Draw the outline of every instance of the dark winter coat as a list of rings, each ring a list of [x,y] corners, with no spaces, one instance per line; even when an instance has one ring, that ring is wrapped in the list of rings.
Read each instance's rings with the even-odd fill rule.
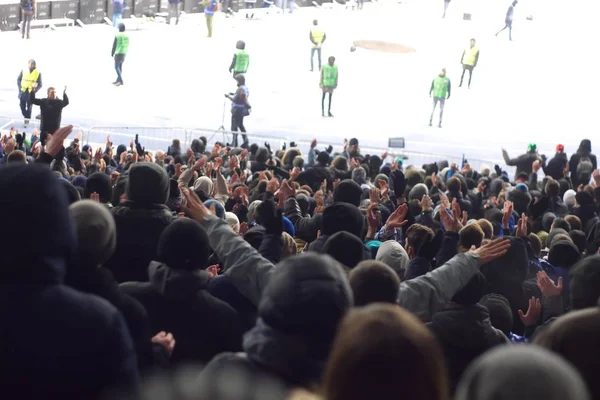
[[[237,312],[229,305],[213,296],[206,290],[210,277],[206,271],[200,270],[189,272],[171,269],[163,264],[152,262],[148,269],[149,282],[128,282],[121,285],[121,290],[138,300],[147,310],[153,332],[163,331],[172,333],[177,343],[171,358],[172,363],[192,362],[197,363],[207,363],[217,354],[228,351],[237,351],[241,349],[241,325]]]
[[[308,168],[304,171],[298,176],[297,181],[300,185],[307,185],[315,192],[319,190],[322,183],[325,179],[327,182],[327,187],[332,188],[333,175],[327,167],[318,164]]]
[[[492,347],[508,343],[506,336],[499,330],[492,326],[488,310],[481,305],[477,304],[470,306],[462,306],[451,302],[446,309],[433,315],[432,322],[427,324],[438,340],[443,349],[448,370],[451,389],[454,391],[464,371],[472,361]]]
[[[136,356],[126,324],[118,310],[104,299],[77,291],[63,284],[66,266],[72,257],[76,241],[68,210],[66,195],[55,176],[44,166],[4,166],[0,171],[0,207],[11,211],[4,214],[3,223],[11,228],[2,235],[2,243],[5,248],[0,265],[0,392],[5,399],[95,399],[101,391],[113,385],[137,386],[138,376]]]
[[[516,166],[515,176],[515,180],[518,178],[519,174],[524,172],[528,175],[532,173],[532,165],[534,161],[539,160],[541,163],[542,159],[541,157],[536,151],[528,152],[517,157],[511,159],[506,152],[503,152],[504,160],[508,166]]]
[[[560,180],[560,179],[564,178],[564,171],[566,167],[569,162],[567,156],[564,152],[557,152],[553,158],[549,161],[547,165],[543,167],[544,174],[551,177],[556,180]]]
[[[312,217],[303,217],[300,207],[296,199],[291,197],[286,200],[284,207],[284,214],[294,225],[296,232],[296,236],[306,242],[313,242],[317,237],[317,232],[321,229],[322,219],[322,214],[318,214]]]
[[[577,174],[577,167],[579,163],[582,156],[586,156],[590,158],[594,170],[598,168],[597,159],[596,155],[591,153],[591,143],[587,149],[582,140],[580,147],[576,153],[572,155],[569,161],[569,169],[572,182],[574,188],[576,188],[581,184],[587,185],[590,182],[585,182],[579,181]]]
[[[105,266],[111,270],[115,278],[119,282],[138,281],[143,282],[148,280],[148,264],[157,257],[156,251],[159,238],[164,229],[175,219],[166,205],[140,206],[134,202],[126,201],[111,210],[115,221],[117,232],[117,246],[114,254]]]

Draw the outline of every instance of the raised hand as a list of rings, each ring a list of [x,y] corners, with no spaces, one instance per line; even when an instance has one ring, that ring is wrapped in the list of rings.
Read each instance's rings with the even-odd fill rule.
[[[372,203],[368,206],[367,211],[367,219],[369,227],[369,231],[373,234],[376,232],[379,226],[381,219],[381,215],[377,208],[377,204],[373,203]]]
[[[539,271],[536,276],[537,280],[537,285],[540,290],[545,297],[553,297],[561,295],[563,290],[563,281],[562,277],[559,277],[556,284],[550,279],[545,271]]]
[[[293,181],[299,176],[301,172],[299,168],[295,167],[292,171],[291,170],[289,174],[290,176],[290,180]]]
[[[266,191],[271,193],[273,194],[277,191],[279,187],[279,183],[277,179],[278,178],[273,177],[272,179],[267,182],[267,184]]]
[[[378,205],[380,201],[380,190],[375,187],[373,187],[370,191],[370,203],[376,205]]]
[[[532,172],[534,173],[538,173],[542,166],[541,162],[538,160],[537,160],[532,163]]]
[[[94,201],[99,203],[100,201],[100,197],[98,193],[94,192],[90,194],[90,200]]]
[[[512,215],[513,207],[513,203],[509,201],[505,201],[503,211],[503,216],[502,220],[503,228],[505,229],[509,229],[510,218]]]
[[[51,136],[49,134],[46,141],[46,145],[45,152],[53,157],[57,155],[63,147],[64,140],[69,136],[73,129],[73,125],[68,125],[68,126],[60,128]]]
[[[407,224],[409,222],[405,219],[408,213],[408,206],[405,204],[401,204],[403,205],[398,206],[396,210],[392,213],[386,222],[386,229],[393,229],[401,227]]]
[[[430,197],[431,196],[425,195],[424,195],[422,199],[418,201],[418,203],[423,213],[424,212],[432,212],[433,210],[433,202]]]
[[[511,245],[510,241],[506,239],[502,238],[498,238],[479,248],[475,249],[474,245],[469,252],[478,256],[480,260],[480,265],[483,265],[503,256],[507,252]]]
[[[172,334],[161,331],[151,339],[152,343],[156,343],[161,345],[161,346],[165,348],[169,355],[171,355],[173,351],[176,344],[176,342]]]
[[[180,185],[180,189],[183,196],[187,203],[181,207],[189,217],[201,223],[204,222],[204,218],[208,216],[216,214],[214,203],[209,210],[198,197],[194,191],[190,191],[186,186]]]
[[[521,238],[522,238],[528,235],[527,234],[528,228],[527,230],[528,217],[524,214],[526,213],[522,213],[521,218],[518,223],[516,231],[516,237]]]
[[[525,315],[522,310],[518,310],[518,314],[524,326],[528,327],[537,325],[537,323],[541,314],[542,308],[540,299],[536,299],[534,296],[529,299],[527,312]]]
[[[377,184],[378,183],[380,188],[381,198],[385,200],[389,199],[389,183],[384,180],[378,180]]]

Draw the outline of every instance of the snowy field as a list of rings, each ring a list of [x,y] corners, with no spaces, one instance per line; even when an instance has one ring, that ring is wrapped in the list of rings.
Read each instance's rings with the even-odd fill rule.
[[[343,138],[358,137],[363,148],[385,148],[389,137],[405,137],[408,150],[499,162],[503,146],[515,157],[532,141],[549,156],[557,143],[564,143],[568,153],[575,151],[579,141],[585,137],[598,144],[597,116],[600,102],[595,85],[598,31],[596,2],[575,0],[563,6],[558,0],[522,0],[516,9],[512,43],[505,30],[497,39],[493,34],[502,27],[509,0],[488,0],[485,6],[466,0],[452,0],[446,19],[441,19],[443,0],[411,0],[407,3],[366,4],[363,11],[304,8],[291,15],[268,15],[248,21],[241,15],[229,20],[218,14],[214,22],[214,38],[207,39],[203,15],[190,15],[177,26],[149,23],[144,30],[130,31],[130,52],[123,67],[125,86],[112,87],[115,76],[110,51],[115,30],[108,26],[92,26],[44,32],[34,29],[32,40],[22,41],[16,32],[1,33],[0,116],[19,118],[16,77],[29,58],[35,58],[46,88],[53,85],[60,93],[67,84],[71,104],[63,112],[63,122],[82,126],[86,133],[90,127],[119,127],[132,126],[202,128],[208,137],[221,125],[224,94],[235,90],[235,82],[227,71],[238,39],[245,40],[251,60],[247,80],[254,113],[244,121],[249,132],[283,140],[290,139],[306,144],[315,136],[322,143],[341,143]],[[321,118],[318,72],[310,73],[308,32],[315,17],[327,34],[322,56],[336,55],[340,73],[339,86],[333,97],[332,118]],[[452,81],[452,95],[446,106],[443,129],[427,127],[432,102],[428,96],[431,79],[445,66]],[[471,36],[477,39],[481,53],[471,89],[458,87],[461,72],[460,57]],[[353,53],[349,51],[354,40],[380,40],[400,43],[417,49],[413,54],[389,54],[360,49]],[[128,138],[115,136],[117,129],[93,129],[90,142],[103,142],[103,135],[112,131],[114,143],[128,142]],[[142,136],[172,136],[184,131],[144,130]],[[464,11],[473,13],[472,22],[461,19]],[[3,129],[15,123],[6,118],[0,120]],[[229,107],[225,114],[225,127],[230,128]],[[142,142],[149,149],[157,144],[148,139]],[[526,21],[527,14],[534,15],[533,21]]]

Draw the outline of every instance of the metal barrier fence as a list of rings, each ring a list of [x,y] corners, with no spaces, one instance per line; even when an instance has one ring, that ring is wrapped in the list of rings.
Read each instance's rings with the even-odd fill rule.
[[[174,139],[180,139],[182,149],[187,149],[193,140],[202,136],[206,138],[210,149],[215,142],[231,143],[233,139],[233,132],[228,130],[199,128],[189,129],[181,127],[101,127],[97,126],[86,129],[74,125],[74,131],[76,135],[80,135],[82,142],[94,146],[103,146],[108,135],[113,143],[127,145],[138,135],[141,145],[150,151],[162,150],[166,151]],[[448,164],[455,163],[460,167],[465,157],[472,168],[479,171],[484,167],[488,167],[493,170],[494,164],[499,164],[506,168],[501,160],[490,160],[474,159],[465,154],[437,154],[406,149],[392,149],[363,145],[360,153],[381,155],[386,151],[390,157],[402,157],[404,166],[413,165],[419,167],[444,160],[448,160]],[[291,136],[290,133],[277,135],[258,132],[252,132],[247,134],[251,143],[257,143],[270,142],[272,150],[281,149],[285,143],[288,147],[291,142],[295,142],[305,155],[309,151],[311,141],[306,139]],[[23,120],[9,117],[0,117],[0,132],[4,130],[8,131],[12,125],[19,130],[23,130]],[[343,144],[341,140],[337,142],[319,141],[317,146],[321,149],[332,146],[334,154],[342,151]],[[39,129],[40,121],[32,119],[29,124],[29,128]],[[238,139],[240,144],[242,139],[240,135]]]

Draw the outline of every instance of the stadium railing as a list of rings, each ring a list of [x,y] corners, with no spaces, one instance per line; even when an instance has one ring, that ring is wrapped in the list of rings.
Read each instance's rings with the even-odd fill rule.
[[[182,127],[104,127],[96,126],[88,129],[85,142],[91,144],[101,144],[106,143],[106,137],[110,135],[112,143],[128,145],[137,136],[142,147],[154,151],[160,149],[166,150],[172,143],[173,139],[179,139],[182,148],[188,148],[191,142],[188,130]]]

